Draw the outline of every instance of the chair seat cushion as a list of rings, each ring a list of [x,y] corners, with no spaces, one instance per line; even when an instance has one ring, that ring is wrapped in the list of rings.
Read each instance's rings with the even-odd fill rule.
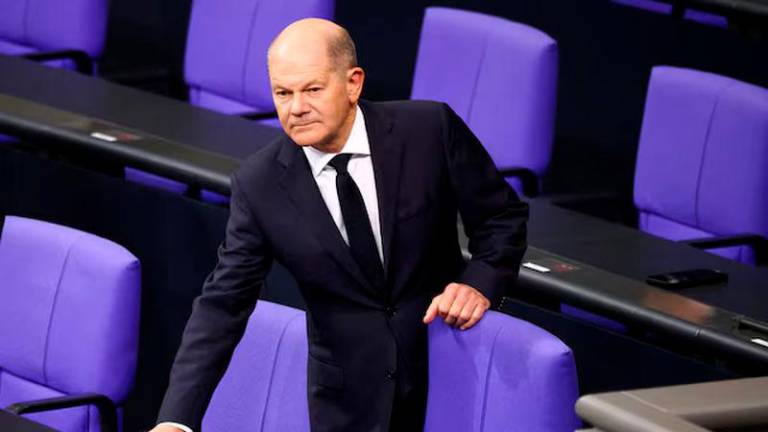
[[[667,239],[677,241],[705,238],[715,236],[716,234],[697,229],[689,226],[651,213],[640,212],[639,225],[641,230],[650,234]],[[754,250],[748,246],[737,246],[733,247],[718,248],[706,250],[709,252],[733,260],[745,263],[754,264],[755,260]]]
[[[0,369],[0,407],[5,407],[18,402],[65,396],[65,394],[22,378]],[[98,418],[95,408],[89,413],[90,408],[84,407],[80,407],[39,413],[24,415],[33,420],[47,425],[59,430],[70,432],[81,431],[87,431],[86,425],[91,421],[95,424]],[[89,430],[98,430],[92,428]]]

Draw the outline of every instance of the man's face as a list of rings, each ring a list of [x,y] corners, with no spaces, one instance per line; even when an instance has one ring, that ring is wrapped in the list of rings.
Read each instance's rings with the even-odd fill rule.
[[[344,144],[354,117],[353,111],[359,91],[355,93],[353,76],[359,68],[344,70],[334,68],[325,49],[294,49],[293,52],[282,51],[269,55],[269,70],[273,99],[280,122],[286,133],[300,146],[311,146],[323,151],[339,151]]]

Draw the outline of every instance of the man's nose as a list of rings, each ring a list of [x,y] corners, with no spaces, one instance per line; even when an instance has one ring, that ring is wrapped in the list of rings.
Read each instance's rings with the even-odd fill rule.
[[[302,92],[295,92],[291,101],[291,114],[293,115],[300,116],[308,112],[309,108],[305,98]]]

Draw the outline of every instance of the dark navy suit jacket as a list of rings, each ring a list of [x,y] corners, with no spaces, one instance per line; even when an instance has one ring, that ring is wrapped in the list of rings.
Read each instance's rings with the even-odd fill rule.
[[[218,263],[195,302],[174,366],[159,420],[184,423],[199,431],[202,415],[252,312],[265,276],[273,260],[278,260],[295,276],[306,303],[309,347],[308,392],[312,431],[386,431],[396,388],[405,392],[414,385],[425,385],[427,370],[427,331],[421,320],[432,298],[453,281],[474,286],[494,302],[500,299],[503,288],[514,280],[526,243],[527,208],[499,174],[485,150],[461,119],[445,104],[411,101],[376,103],[360,101],[369,138],[380,212],[387,289],[376,289],[357,266],[330,215],[315,182],[304,153],[285,136],[251,156],[233,176],[230,216]],[[457,210],[470,240],[471,261],[464,262],[457,239]]]

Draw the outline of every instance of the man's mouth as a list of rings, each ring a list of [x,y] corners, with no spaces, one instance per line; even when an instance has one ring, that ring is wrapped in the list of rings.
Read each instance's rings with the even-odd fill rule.
[[[294,123],[293,122],[292,127],[303,127],[308,126],[315,123],[314,121],[312,121],[308,122]]]

